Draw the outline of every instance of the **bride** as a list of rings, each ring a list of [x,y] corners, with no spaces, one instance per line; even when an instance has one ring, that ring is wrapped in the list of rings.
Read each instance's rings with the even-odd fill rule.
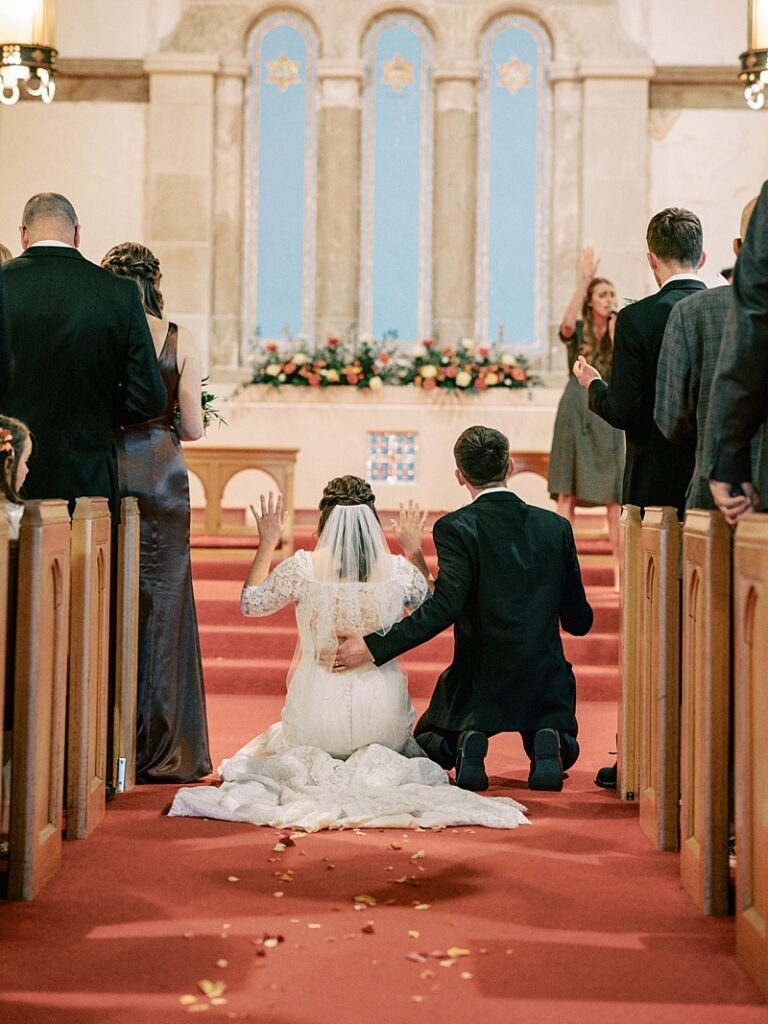
[[[527,822],[523,806],[510,798],[486,798],[450,785],[446,772],[426,756],[410,734],[415,715],[404,674],[395,661],[378,667],[370,663],[343,674],[333,673],[326,657],[340,631],[383,633],[429,596],[429,573],[420,549],[426,514],[409,505],[393,528],[409,559],[390,554],[374,505],[374,496],[367,482],[353,475],[332,479],[323,491],[315,551],[299,550],[269,573],[269,566],[283,530],[282,496],[261,496],[260,511],[251,506],[259,534],[259,547],[241,593],[241,608],[245,615],[264,616],[294,602],[299,636],[281,719],[219,766],[223,784],[179,789],[168,814],[206,817],[307,830],[366,826],[401,827],[472,824],[508,829]]]

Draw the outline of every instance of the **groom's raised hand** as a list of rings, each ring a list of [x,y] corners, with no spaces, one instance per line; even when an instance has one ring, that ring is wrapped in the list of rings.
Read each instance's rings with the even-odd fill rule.
[[[353,669],[372,660],[372,656],[361,634],[352,632],[340,632],[336,634],[339,645],[336,652],[331,672],[341,672],[347,669]]]

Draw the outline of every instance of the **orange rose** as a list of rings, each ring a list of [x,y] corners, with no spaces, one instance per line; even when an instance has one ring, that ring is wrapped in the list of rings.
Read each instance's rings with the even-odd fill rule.
[[[437,387],[437,381],[433,378],[423,380],[422,385],[423,390],[431,390]]]

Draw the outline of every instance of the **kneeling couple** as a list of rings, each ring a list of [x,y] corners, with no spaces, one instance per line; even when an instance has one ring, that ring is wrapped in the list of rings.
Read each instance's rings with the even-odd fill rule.
[[[256,512],[261,544],[242,591],[243,612],[263,616],[294,601],[300,638],[281,719],[222,765],[222,786],[180,789],[170,813],[220,818],[310,830],[336,827],[480,824],[505,829],[526,822],[523,806],[508,798],[484,799],[472,791],[488,788],[484,759],[491,734],[519,730],[531,762],[530,789],[558,790],[578,754],[574,675],[564,657],[558,626],[581,636],[592,626],[592,613],[584,592],[570,524],[556,514],[526,505],[506,487],[513,466],[507,439],[495,429],[474,426],[463,432],[454,448],[457,481],[471,492],[472,503],[436,521],[433,531],[439,570],[433,585],[420,547],[424,516],[406,511],[394,528],[408,559],[389,554],[368,485],[355,477],[333,479],[323,493],[317,546],[313,552],[298,551],[267,574],[282,528],[281,502],[264,501]],[[432,638],[454,623],[454,661],[441,675],[428,708],[410,735],[415,716],[396,656]],[[445,769],[456,767],[456,786],[449,786]]]

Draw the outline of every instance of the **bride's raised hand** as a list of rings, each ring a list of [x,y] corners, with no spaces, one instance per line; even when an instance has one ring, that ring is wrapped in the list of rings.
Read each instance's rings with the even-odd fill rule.
[[[260,495],[260,511],[251,503],[250,508],[255,519],[259,536],[260,546],[276,548],[282,536],[284,519],[283,500],[282,494],[278,492],[276,497],[271,490],[268,496]]]
[[[399,509],[399,519],[390,521],[393,532],[406,557],[411,557],[421,550],[422,543],[428,512],[425,510],[421,510],[418,504],[409,498],[407,508],[401,501]]]

